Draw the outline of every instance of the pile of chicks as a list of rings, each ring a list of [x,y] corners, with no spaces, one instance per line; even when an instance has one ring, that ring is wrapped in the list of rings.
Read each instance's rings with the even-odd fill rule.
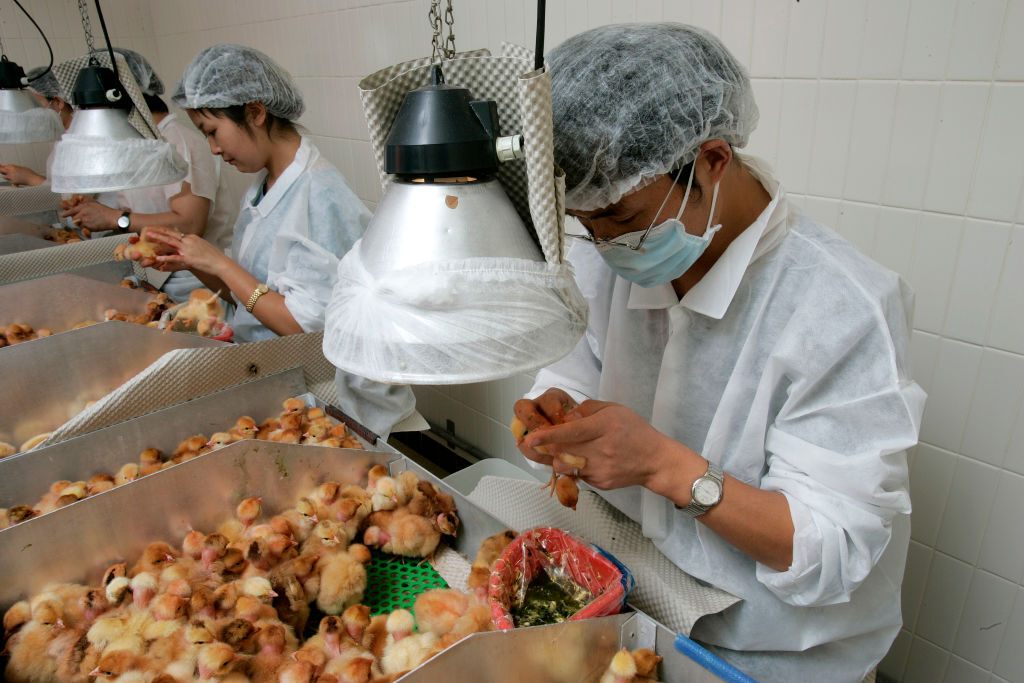
[[[281,513],[261,521],[262,499],[249,497],[238,504],[234,515],[209,534],[191,529],[177,548],[163,542],[149,543],[136,563],[117,563],[107,568],[99,585],[51,584],[33,598],[13,604],[3,618],[9,660],[5,674],[10,683],[93,680],[168,683],[204,680],[303,683],[359,683],[391,681],[444,648],[473,633],[491,629],[490,610],[479,594],[441,588],[418,595],[411,612],[402,609],[372,617],[363,600],[372,548],[405,556],[430,557],[444,534],[454,534],[459,522],[452,497],[408,470],[392,478],[382,465],[370,469],[366,487],[324,482]],[[324,614],[314,635],[302,642],[313,606]]]
[[[15,322],[4,326],[0,326],[0,348],[11,346],[27,341],[48,337],[52,335],[53,331],[47,328],[34,329],[32,326],[22,323]]]
[[[173,304],[166,294],[158,293],[146,305],[144,311],[138,314],[126,313],[113,308],[104,311],[104,321],[115,320],[141,324],[155,324],[161,317]],[[52,336],[54,331],[48,328],[35,329],[26,323],[15,322],[4,326],[0,326],[0,348],[47,337]],[[84,320],[70,327],[69,330],[75,330],[97,324],[95,320]]]
[[[43,240],[51,241],[57,244],[66,244],[79,242],[83,241],[83,236],[73,230],[61,228],[55,228],[43,236]]]
[[[346,426],[330,417],[320,407],[308,407],[302,399],[293,396],[282,403],[283,411],[276,417],[269,418],[258,424],[249,416],[241,416],[228,431],[215,433],[209,439],[201,433],[191,436],[179,443],[172,453],[166,454],[154,448],[147,448],[140,453],[138,462],[125,463],[116,473],[96,473],[86,481],[61,480],[53,483],[34,506],[17,505],[7,509],[0,508],[0,530],[16,524],[172,466],[244,439],[256,439],[287,443],[343,448],[363,449],[361,442],[347,430]],[[0,443],[0,453],[10,444]]]
[[[600,679],[600,683],[657,683],[657,668],[663,658],[650,649],[642,648],[633,651],[623,648],[614,655],[608,668]]]

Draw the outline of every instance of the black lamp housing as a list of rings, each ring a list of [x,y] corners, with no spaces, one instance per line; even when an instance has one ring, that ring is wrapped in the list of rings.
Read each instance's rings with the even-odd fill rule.
[[[441,66],[435,65],[432,71],[432,84],[407,93],[388,135],[385,152],[385,171],[403,178],[431,179],[470,176],[482,179],[496,174],[499,162],[496,150],[496,141],[499,135],[499,124],[496,103],[490,100],[472,100],[469,89],[445,84]]]
[[[20,65],[4,56],[0,58],[0,89],[7,90],[21,89],[25,87],[25,81],[26,75],[24,70]]]
[[[126,97],[119,81],[113,70],[102,66],[93,59],[90,64],[80,70],[75,82],[73,93],[74,104],[82,109],[101,108],[131,109],[132,105],[130,98]]]

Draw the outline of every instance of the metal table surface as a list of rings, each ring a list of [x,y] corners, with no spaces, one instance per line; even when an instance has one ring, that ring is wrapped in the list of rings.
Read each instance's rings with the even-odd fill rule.
[[[217,346],[224,343],[191,335],[163,331],[136,324],[112,321],[3,349],[0,353],[0,377],[4,378],[5,391],[0,392],[0,440],[17,445],[37,434],[51,431],[82,410],[87,402],[102,397],[172,349]]]

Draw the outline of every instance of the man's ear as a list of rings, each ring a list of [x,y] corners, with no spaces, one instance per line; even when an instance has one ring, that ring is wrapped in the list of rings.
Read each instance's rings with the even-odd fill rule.
[[[712,184],[720,182],[734,156],[731,146],[725,141],[721,139],[713,139],[701,144],[701,160],[706,166],[706,171]]]

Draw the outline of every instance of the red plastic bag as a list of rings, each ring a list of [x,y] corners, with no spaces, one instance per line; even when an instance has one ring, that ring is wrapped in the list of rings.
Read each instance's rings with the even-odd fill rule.
[[[521,603],[527,587],[540,572],[548,572],[555,580],[568,579],[588,592],[591,598],[584,607],[567,619],[574,620],[612,615],[620,612],[630,591],[636,583],[628,569],[606,552],[559,529],[547,527],[538,527],[525,532],[510,543],[495,562],[488,586],[488,597],[494,624],[500,631],[515,628],[511,608]]]

